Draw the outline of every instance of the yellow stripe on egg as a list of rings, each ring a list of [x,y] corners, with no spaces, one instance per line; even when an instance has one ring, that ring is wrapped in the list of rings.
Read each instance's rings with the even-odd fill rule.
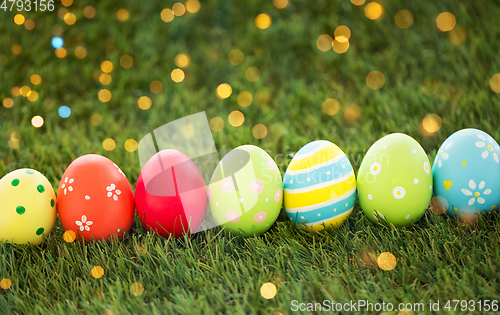
[[[320,231],[329,226],[334,227],[339,226],[345,222],[348,218],[353,210],[354,206],[352,208],[345,212],[332,218],[327,219],[324,221],[316,222],[308,224],[306,223],[305,225],[306,229],[311,230]]]
[[[334,144],[331,144],[326,147],[320,149],[316,152],[309,156],[296,160],[292,160],[288,168],[290,171],[307,169],[326,162],[338,156],[343,154],[342,150]]]
[[[295,208],[309,206],[311,205],[311,201],[314,200],[314,203],[317,204],[341,197],[356,187],[356,182],[354,172],[352,172],[350,177],[335,184],[329,186],[300,193],[293,193],[293,189],[292,191],[285,190],[284,197],[284,208]]]

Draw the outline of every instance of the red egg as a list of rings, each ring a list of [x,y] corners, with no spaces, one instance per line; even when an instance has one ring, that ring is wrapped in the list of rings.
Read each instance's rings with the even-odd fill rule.
[[[66,170],[59,185],[58,192],[57,208],[60,220],[65,230],[73,230],[78,232],[85,240],[90,241],[101,239],[109,240],[113,235],[123,237],[124,233],[130,231],[134,216],[134,198],[132,189],[125,175],[117,165],[107,158],[99,155],[90,154],[79,157],[70,164]]]
[[[203,176],[194,162],[186,155],[176,150],[169,149],[160,151],[150,158],[141,171],[136,187],[135,201],[138,214],[145,228],[156,231],[161,235],[166,237],[171,234],[178,237],[185,233],[195,233],[203,221],[207,208],[207,193]]]

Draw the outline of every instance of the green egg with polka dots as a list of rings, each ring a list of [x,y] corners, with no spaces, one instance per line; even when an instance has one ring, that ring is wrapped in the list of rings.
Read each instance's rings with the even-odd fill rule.
[[[269,229],[276,220],[281,210],[283,190],[281,174],[275,162],[267,152],[260,148],[252,145],[244,145],[232,150],[224,156],[214,172],[208,190],[208,195],[211,214],[219,225],[239,236],[251,236],[263,233]]]
[[[4,176],[0,181],[0,240],[9,243],[37,245],[41,243],[44,237],[48,235],[54,226],[56,218],[56,198],[55,193],[50,183],[42,173],[31,169],[18,169]]]
[[[433,179],[428,156],[418,142],[408,135],[400,133],[394,133],[381,138],[371,146],[362,161],[357,178],[358,196],[360,205],[363,211],[369,219],[375,222],[381,219],[398,226],[405,226],[416,222],[421,219],[431,199],[433,190]]]

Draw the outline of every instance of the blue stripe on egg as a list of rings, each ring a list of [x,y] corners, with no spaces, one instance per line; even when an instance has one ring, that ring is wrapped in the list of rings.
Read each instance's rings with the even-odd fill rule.
[[[352,167],[346,155],[341,155],[337,161],[332,160],[322,164],[326,166],[317,165],[320,167],[316,169],[311,168],[303,170],[291,171],[285,173],[284,182],[284,187],[291,192],[295,189],[306,188],[321,183],[325,183],[340,179],[352,171]]]
[[[288,218],[292,218],[295,222],[300,223],[305,223],[310,224],[327,219],[331,219],[335,216],[343,214],[351,210],[355,203],[355,198],[350,198],[357,193],[355,188],[351,192],[337,199],[336,203],[328,204],[331,202],[326,202],[322,204],[318,204],[314,206],[316,206],[300,208],[299,212],[297,208],[293,209],[286,209],[286,214]],[[310,209],[307,212],[304,208]]]

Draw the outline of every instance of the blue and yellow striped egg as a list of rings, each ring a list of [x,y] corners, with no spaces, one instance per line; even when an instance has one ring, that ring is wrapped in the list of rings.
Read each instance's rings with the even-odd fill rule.
[[[339,147],[329,141],[319,140],[307,144],[298,151],[290,163],[284,177],[284,208],[289,219],[307,229],[319,231],[327,227],[340,225],[347,220],[354,208],[356,193],[356,178],[351,164],[347,157]]]

